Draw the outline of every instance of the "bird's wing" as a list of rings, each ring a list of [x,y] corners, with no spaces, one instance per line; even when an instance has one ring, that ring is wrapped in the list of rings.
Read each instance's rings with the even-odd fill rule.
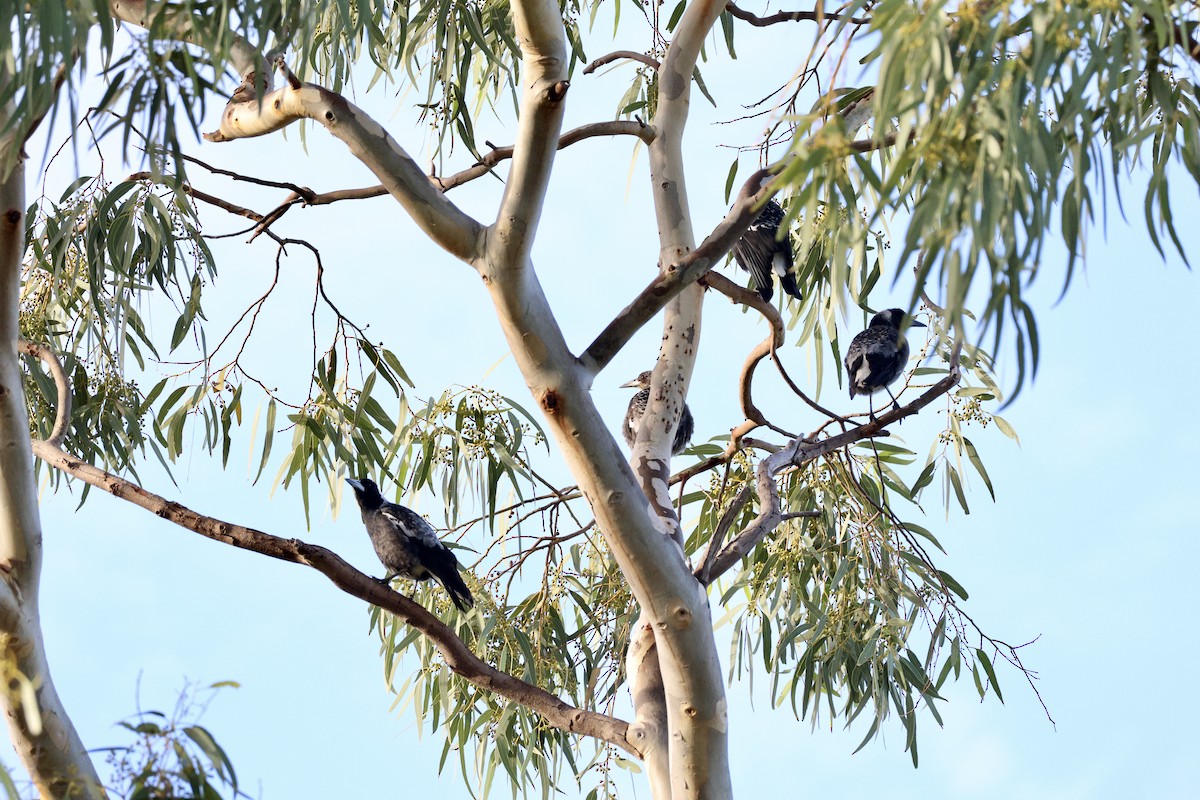
[[[474,605],[474,601],[469,590],[458,571],[459,564],[453,552],[442,543],[435,530],[425,519],[408,508],[388,503],[381,508],[382,516],[389,521],[400,535],[406,538],[418,562],[443,585],[457,608],[464,610]]]
[[[734,257],[741,268],[749,272],[753,276],[758,293],[765,300],[769,301],[773,293],[773,286],[771,274],[776,245],[773,228],[769,230],[754,225],[736,243],[733,250]]]
[[[845,358],[845,364],[847,372],[847,380],[849,387],[849,395],[852,399],[856,394],[856,388],[860,381],[859,371],[864,366],[864,356],[860,348],[856,348],[853,343]]]
[[[622,427],[622,433],[628,447],[632,448],[636,440],[638,429],[649,399],[649,389],[643,389],[635,394],[629,403]]]
[[[694,417],[685,402],[683,409],[673,442],[672,449],[673,455],[678,455],[686,448],[694,433],[695,425]]]
[[[875,391],[889,384],[897,378],[907,361],[908,351],[907,344],[900,341],[895,329],[874,326],[856,336],[847,354],[846,363],[850,377],[852,391],[867,393]]]
[[[784,241],[779,243],[779,249],[774,256],[773,263],[776,272],[780,277],[780,283],[785,292],[796,299],[802,299],[802,295],[796,281],[794,259],[790,235]]]
[[[410,509],[391,503],[385,503],[380,510],[381,514],[393,527],[398,534],[406,539],[412,544],[434,549],[438,548],[445,549],[432,526],[422,517]]]

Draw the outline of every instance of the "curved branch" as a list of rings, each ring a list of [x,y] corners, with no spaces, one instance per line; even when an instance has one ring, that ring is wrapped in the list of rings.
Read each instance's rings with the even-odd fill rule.
[[[793,380],[781,361],[776,347],[770,351],[771,357],[776,366],[779,373],[791,390],[813,409],[833,420],[843,423],[857,424],[846,418],[831,411],[810,398]]]
[[[184,184],[184,191],[191,196],[229,212],[256,221],[248,242],[269,231],[270,227],[296,205],[312,206],[325,205],[347,200],[363,200],[388,195],[388,190],[381,184],[369,187],[335,190],[319,193],[309,188],[290,183],[263,179],[216,167],[194,157],[185,155],[184,160],[194,163],[211,172],[234,180],[290,190],[286,198],[266,214],[261,214],[199,190],[188,184]],[[588,139],[606,136],[634,136],[648,144],[654,140],[655,130],[651,125],[635,120],[616,120],[581,125],[563,134],[558,143],[558,150]],[[445,192],[490,173],[495,166],[513,155],[513,146],[494,148],[478,162],[470,167],[445,177],[431,175],[427,178],[436,189]],[[150,172],[139,172],[130,176],[130,180],[156,179]]]
[[[601,67],[618,60],[625,59],[639,62],[657,71],[661,65],[657,60],[644,53],[628,50],[618,50],[600,57],[589,63],[583,70],[584,75],[591,74]]]
[[[563,134],[559,139],[556,149],[560,150],[585,139],[603,136],[631,135],[637,137],[647,144],[655,139],[655,131],[652,126],[638,120],[614,120],[582,125]],[[491,171],[501,161],[513,157],[515,146],[495,147],[474,165],[444,178],[430,175],[430,180],[443,191],[447,191],[477,178]]]
[[[867,17],[859,18],[848,14],[828,13],[815,7],[813,11],[779,12],[770,16],[762,17],[742,9],[732,2],[728,2],[726,7],[731,15],[756,27],[764,27],[781,23],[799,21],[812,21],[821,23],[828,22],[843,21],[849,24],[858,25],[870,24],[871,18]]]
[[[771,332],[765,340],[752,349],[743,365],[739,379],[739,399],[742,411],[747,420],[770,428],[790,439],[797,435],[772,424],[754,403],[751,390],[754,373],[759,363],[784,343],[784,325],[779,311],[770,303],[762,299],[758,294],[735,283],[719,273],[709,272],[701,280],[708,286],[730,298],[734,302],[753,308],[761,314],[771,327]]]
[[[69,380],[59,360],[48,346],[19,338],[17,347],[20,353],[37,358],[44,362],[49,370],[57,390],[57,403],[55,420],[50,437],[46,441],[55,446],[60,446],[69,428],[72,411],[72,396]]]

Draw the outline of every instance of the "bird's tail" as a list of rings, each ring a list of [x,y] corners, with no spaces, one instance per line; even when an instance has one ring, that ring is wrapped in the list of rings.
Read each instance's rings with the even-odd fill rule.
[[[797,284],[795,274],[789,271],[782,274],[780,278],[781,286],[786,293],[796,299],[802,299],[802,294]]]
[[[474,606],[474,599],[468,587],[459,573],[456,565],[435,575],[446,590],[456,608],[460,611],[466,611]]]

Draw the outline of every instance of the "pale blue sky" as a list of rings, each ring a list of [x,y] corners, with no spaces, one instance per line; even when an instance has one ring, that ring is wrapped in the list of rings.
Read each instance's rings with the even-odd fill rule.
[[[1194,504],[1200,436],[1187,417],[1197,390],[1193,312],[1200,286],[1177,257],[1161,262],[1141,228],[1140,200],[1129,194],[1132,226],[1110,209],[1107,239],[1093,231],[1084,270],[1061,304],[1057,248],[1051,249],[1036,297],[1043,355],[1040,374],[1005,415],[1021,435],[1020,447],[992,430],[974,436],[997,488],[995,505],[976,484],[969,517],[930,502],[927,524],[950,553],[941,563],[972,593],[967,609],[991,634],[1015,643],[1042,637],[1023,652],[1058,727],[1051,726],[1033,694],[1010,668],[999,673],[1007,704],[979,702],[969,678],[948,690],[944,730],[922,715],[921,768],[913,770],[898,727],[852,756],[865,728],[813,730],[784,710],[772,711],[761,688],[750,705],[744,686],[730,687],[734,781],[737,793],[960,798],[1191,797],[1198,702],[1189,677],[1200,650],[1189,630],[1193,566],[1200,556]],[[249,794],[266,798],[468,796],[453,764],[438,778],[439,736],[418,740],[413,720],[390,713],[376,639],[367,633],[367,609],[316,573],[205,540],[95,491],[78,514],[71,494],[44,497],[45,561],[41,611],[56,685],[89,748],[125,741],[115,722],[133,712],[140,675],[140,707],[167,710],[185,681],[237,680],[243,687],[218,695],[203,720],[229,753]],[[485,291],[471,271],[425,243],[389,198],[289,213],[279,231],[309,238],[323,248],[331,296],[399,354],[422,398],[451,383],[484,383],[523,401],[527,395],[517,372],[505,354]],[[566,150],[558,162],[534,260],[571,343],[580,348],[652,275],[656,251],[643,150],[631,167],[631,143],[595,140]],[[369,573],[380,571],[355,513],[333,517],[318,505],[307,532],[298,495],[249,486],[244,440],[223,472],[197,450],[176,467],[179,490],[147,465],[147,487],[207,514],[329,546]],[[303,152],[298,135],[192,148],[210,162],[324,190],[375,182],[338,144],[316,129]],[[733,381],[746,351],[766,334],[761,322],[716,297],[709,300],[691,404],[698,419],[698,441],[737,422]],[[271,301],[255,357],[274,382],[306,381],[312,264],[299,253],[285,262],[281,292]],[[739,138],[713,120],[702,98],[695,100],[689,189],[698,232],[705,232],[724,212],[723,184],[731,155],[712,146]],[[218,250],[223,278],[208,304],[213,330],[260,294],[273,272],[273,247],[232,241]],[[660,333],[652,323],[597,380],[596,395],[615,431],[629,393],[616,387],[653,362]],[[740,60],[726,79],[705,75],[717,99],[736,99],[731,81],[748,80],[796,31],[739,32]],[[620,77],[575,76],[567,126],[609,117],[624,86]],[[407,116],[412,102],[377,94],[356,99],[413,151],[421,147]],[[451,195],[488,222],[499,183],[486,178]],[[765,404],[806,430],[812,414],[778,391]],[[280,195],[213,183],[240,202],[265,211]],[[1195,218],[1200,206],[1181,169],[1175,217]],[[900,432],[920,454],[928,450],[929,413]],[[512,141],[502,124],[487,120],[477,134],[498,144]],[[208,232],[234,230],[237,219],[210,214]],[[998,369],[1010,382],[1016,368],[1006,352]],[[1183,225],[1186,245],[1200,245],[1194,226]],[[827,389],[826,401],[848,407],[841,394]],[[802,355],[785,354],[803,376]]]

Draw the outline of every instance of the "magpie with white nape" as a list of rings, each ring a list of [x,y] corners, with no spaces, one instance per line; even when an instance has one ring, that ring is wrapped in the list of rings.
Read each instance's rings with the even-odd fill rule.
[[[622,385],[622,388],[636,388],[641,389],[631,398],[622,426],[622,434],[628,446],[632,448],[635,442],[639,426],[649,401],[652,371],[648,370],[643,372],[635,379]],[[687,446],[694,432],[695,422],[686,402],[683,407],[672,445],[672,455],[679,455]]]
[[[469,589],[459,574],[459,565],[455,556],[439,539],[433,527],[422,517],[410,509],[384,500],[377,485],[369,478],[349,479],[345,480],[354,490],[363,521],[378,557],[389,573],[381,580],[387,585],[396,576],[422,581],[433,577],[445,588],[455,606],[462,612],[475,605]]]
[[[733,254],[736,261],[743,270],[750,272],[754,279],[756,290],[762,299],[769,302],[773,295],[772,270],[780,277],[781,286],[786,293],[797,299],[801,299],[801,294],[795,280],[792,242],[790,234],[786,233],[780,239],[779,230],[785,216],[782,206],[770,199],[759,215],[734,245]]]
[[[853,338],[846,353],[845,360],[851,399],[858,395],[872,395],[882,389],[887,391],[893,402],[893,407],[899,410],[899,403],[888,387],[903,373],[909,359],[910,350],[908,343],[899,330],[902,325],[925,328],[924,324],[915,321],[901,309],[893,308],[875,314],[868,327]],[[870,413],[874,420],[873,404],[871,400]]]

